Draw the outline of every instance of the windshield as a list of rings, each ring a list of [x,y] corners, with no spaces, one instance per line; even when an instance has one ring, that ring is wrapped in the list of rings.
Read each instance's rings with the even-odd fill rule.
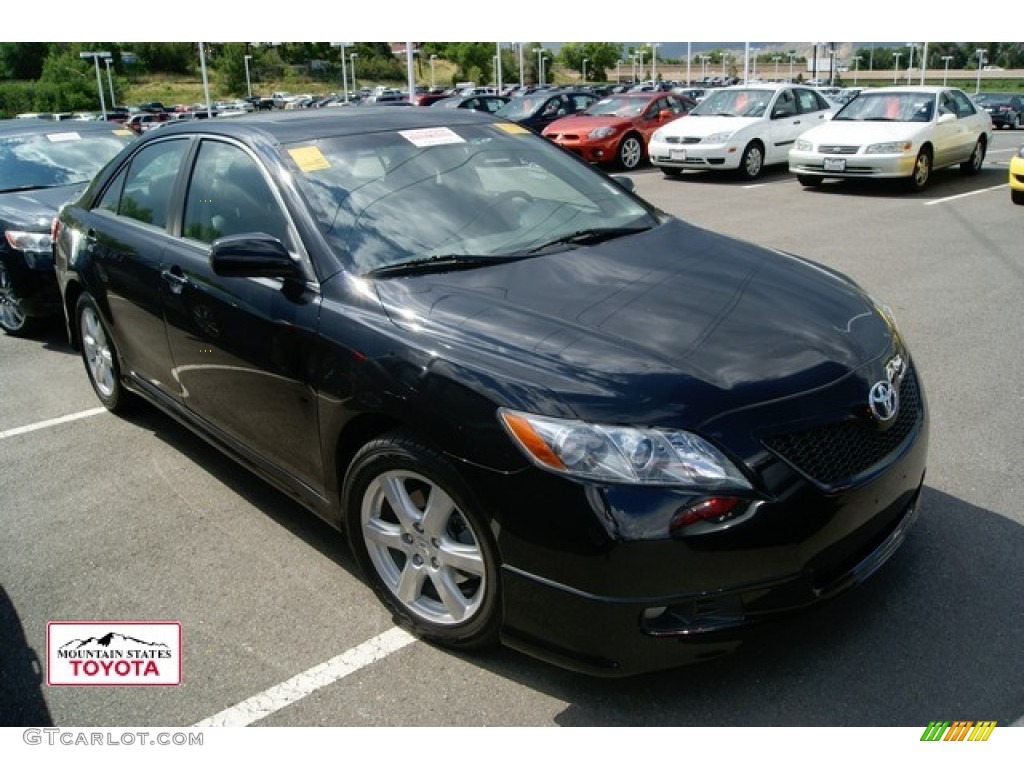
[[[544,247],[558,243],[554,250],[576,247],[598,232],[601,240],[649,228],[658,223],[652,211],[625,191],[619,184],[518,125],[499,123],[368,134],[324,139],[287,148],[286,161],[298,168],[296,175],[325,237],[360,275],[404,264],[449,263],[454,256],[475,264],[551,252]]]
[[[689,113],[693,116],[761,117],[765,114],[768,105],[774,92],[762,89],[715,90]]]
[[[591,115],[597,115],[627,117],[634,117],[640,115],[651,101],[646,98],[639,98],[611,97],[598,101],[585,110],[584,114]]]
[[[72,130],[42,134],[13,136],[0,139],[0,191],[57,187],[87,182],[130,141],[134,134],[124,135],[114,132],[81,132]]]
[[[935,97],[931,94],[915,93],[911,92],[903,93],[892,92],[882,93],[862,92],[839,111],[832,120],[895,122],[927,122],[932,119],[934,112]]]

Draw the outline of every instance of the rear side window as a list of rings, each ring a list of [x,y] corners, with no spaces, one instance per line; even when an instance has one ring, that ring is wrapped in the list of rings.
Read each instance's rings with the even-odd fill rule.
[[[104,192],[96,206],[100,209],[163,229],[167,226],[174,184],[188,145],[188,140],[172,140],[152,144],[137,153]]]

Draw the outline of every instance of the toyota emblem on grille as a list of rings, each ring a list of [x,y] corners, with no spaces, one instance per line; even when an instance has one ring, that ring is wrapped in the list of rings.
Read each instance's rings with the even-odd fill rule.
[[[891,421],[896,415],[899,405],[899,396],[897,388],[889,381],[879,381],[871,387],[868,400],[871,411],[879,422],[884,423]]]

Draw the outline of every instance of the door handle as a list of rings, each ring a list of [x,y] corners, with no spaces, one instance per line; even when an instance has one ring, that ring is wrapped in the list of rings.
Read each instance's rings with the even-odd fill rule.
[[[189,284],[189,280],[184,274],[179,266],[176,265],[161,272],[161,277],[169,284],[171,292],[177,295],[181,293],[185,286]]]

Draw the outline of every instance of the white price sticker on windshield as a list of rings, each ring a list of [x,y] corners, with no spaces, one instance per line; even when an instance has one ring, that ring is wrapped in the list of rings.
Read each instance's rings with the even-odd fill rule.
[[[423,128],[422,129],[399,131],[399,134],[416,146],[419,147],[427,147],[448,144],[465,143],[465,140],[450,129],[445,127]]]

